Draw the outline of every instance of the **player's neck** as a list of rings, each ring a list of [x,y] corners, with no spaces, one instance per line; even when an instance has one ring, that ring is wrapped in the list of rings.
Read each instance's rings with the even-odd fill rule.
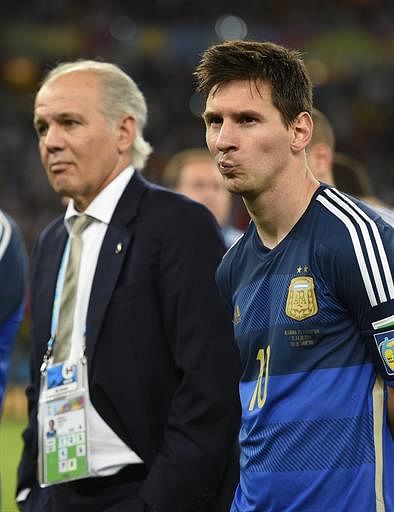
[[[245,205],[257,229],[260,238],[266,247],[272,249],[278,245],[287,235],[302,216],[307,209],[313,195],[319,186],[319,182],[308,171],[303,177],[280,188],[275,188],[268,190],[252,200],[244,198]]]

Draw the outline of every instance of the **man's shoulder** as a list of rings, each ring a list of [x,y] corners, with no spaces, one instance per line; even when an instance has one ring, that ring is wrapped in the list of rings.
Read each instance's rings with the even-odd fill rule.
[[[42,230],[37,237],[35,246],[35,250],[42,246],[46,247],[53,246],[54,242],[56,244],[60,236],[62,240],[66,237],[67,232],[64,223],[64,215],[60,215],[54,219],[47,225]]]
[[[64,221],[64,215],[60,215],[54,219],[48,224],[44,227],[39,236],[42,238],[52,234],[62,228],[65,230]]]
[[[155,184],[150,183],[148,187],[148,193],[146,197],[147,204],[144,213],[150,212],[155,215],[157,221],[165,222],[172,222],[176,224],[183,224],[193,222],[194,225],[207,223],[216,224],[213,214],[203,205],[177,192]],[[190,228],[194,227],[189,224]]]

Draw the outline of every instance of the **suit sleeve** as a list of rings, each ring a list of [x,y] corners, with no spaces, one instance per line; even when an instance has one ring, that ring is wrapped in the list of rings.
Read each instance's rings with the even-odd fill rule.
[[[216,222],[208,211],[199,205],[190,204],[181,215],[171,221],[161,249],[158,290],[162,307],[166,333],[181,380],[171,403],[161,449],[155,460],[141,494],[150,506],[160,512],[181,512],[211,510],[214,497],[217,492],[237,436],[240,420],[240,411],[238,393],[238,381],[240,373],[239,353],[234,343],[231,318],[222,303],[215,282],[215,272],[224,252],[224,245]]]
[[[26,390],[27,403],[28,409],[28,424],[22,435],[24,445],[20,462],[18,468],[18,473],[16,495],[26,489],[31,489],[38,486],[37,475],[37,459],[38,455],[37,446],[37,420],[39,385],[39,377],[37,373],[40,363],[36,357],[33,350],[30,357],[30,382]],[[40,244],[38,240],[34,249],[32,272],[32,288],[37,278],[37,265],[39,261],[38,253]]]
[[[66,239],[66,231],[64,225],[63,216],[59,216],[40,234],[34,248],[32,262],[30,293],[31,313],[31,342],[30,365],[30,380],[26,392],[28,408],[28,424],[23,433],[24,444],[21,458],[18,469],[17,496],[20,491],[37,487],[37,460],[38,446],[37,417],[40,381],[40,368],[47,345],[50,333],[50,323],[52,308],[43,307],[42,299],[37,292],[43,284],[47,283],[48,270],[51,265],[55,266],[56,272],[51,274],[56,280],[57,269],[61,259]]]

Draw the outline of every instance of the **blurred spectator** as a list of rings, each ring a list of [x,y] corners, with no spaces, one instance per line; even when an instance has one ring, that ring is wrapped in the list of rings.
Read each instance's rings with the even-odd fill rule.
[[[308,162],[311,169],[316,178],[320,181],[327,184],[333,185],[334,183],[332,172],[332,166],[335,147],[335,137],[332,127],[327,118],[322,112],[314,108],[312,112],[313,128],[312,138],[306,150]]]
[[[335,153],[332,170],[334,183],[339,190],[356,197],[370,204],[373,208],[385,221],[394,226],[394,209],[379,199],[375,194],[367,171],[364,165],[356,159],[347,155],[340,153]]]
[[[177,191],[204,205],[213,213],[222,229],[223,236],[227,247],[230,247],[243,233],[233,226],[230,221],[232,213],[232,195],[224,188],[223,180],[217,168],[215,161],[210,154],[208,150],[201,148],[190,148],[182,151],[174,155],[170,160],[164,170],[162,177],[162,181],[164,185]]]
[[[366,202],[389,224],[394,225],[394,211],[374,194],[372,184],[365,166],[360,162],[354,158],[340,153],[335,153],[335,137],[333,129],[326,116],[319,110],[313,108],[312,117],[314,126],[312,138],[306,150],[308,162],[311,169],[316,178],[320,181],[334,186],[342,191],[358,198]]]

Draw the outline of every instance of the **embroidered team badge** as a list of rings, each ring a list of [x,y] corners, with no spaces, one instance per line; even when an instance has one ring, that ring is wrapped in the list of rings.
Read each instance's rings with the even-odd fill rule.
[[[318,312],[318,306],[316,297],[314,281],[312,277],[304,276],[300,277],[296,277],[292,279],[289,287],[286,305],[286,315],[291,318],[300,321],[313,316]]]
[[[378,346],[380,355],[389,375],[394,375],[394,331],[392,330],[374,335],[375,340]]]

